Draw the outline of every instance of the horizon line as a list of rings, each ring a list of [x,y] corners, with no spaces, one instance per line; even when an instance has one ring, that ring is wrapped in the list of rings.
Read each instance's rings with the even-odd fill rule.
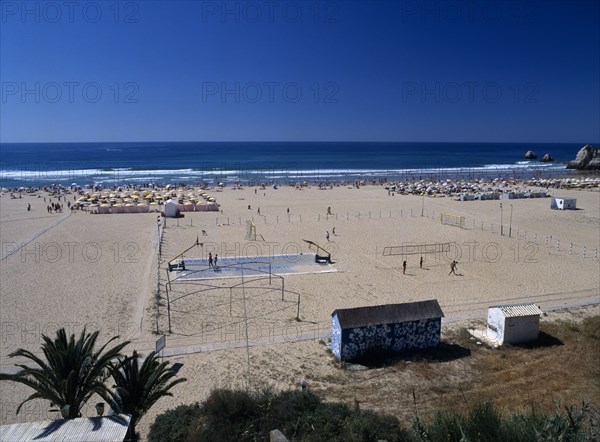
[[[553,141],[455,141],[408,141],[390,140],[386,141],[378,140],[362,140],[358,141],[338,140],[256,140],[250,141],[228,140],[189,140],[185,141],[177,140],[146,140],[124,141],[108,141],[103,140],[99,141],[0,141],[1,144],[74,144],[123,143],[382,143],[447,143],[478,144],[476,143],[495,144],[581,144],[583,145],[600,144],[600,140],[591,142],[573,141],[563,141],[559,142]]]

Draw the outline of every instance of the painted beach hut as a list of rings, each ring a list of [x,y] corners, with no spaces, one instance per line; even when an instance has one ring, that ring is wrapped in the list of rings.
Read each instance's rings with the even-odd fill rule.
[[[343,361],[351,360],[372,352],[400,352],[413,349],[423,349],[435,347],[440,343],[441,319],[444,315],[436,299],[426,301],[353,308],[335,310],[332,314],[332,350],[337,359]]]
[[[576,209],[576,198],[553,197],[552,196],[551,203],[551,209],[566,210],[570,209],[572,210]]]
[[[487,338],[488,338],[501,344],[506,343],[515,344],[533,341],[537,339],[539,334],[539,321],[542,311],[532,302],[527,304],[519,304],[492,306],[488,308]]]

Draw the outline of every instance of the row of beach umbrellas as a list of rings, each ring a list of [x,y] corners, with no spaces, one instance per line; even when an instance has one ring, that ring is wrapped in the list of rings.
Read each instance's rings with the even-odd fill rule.
[[[112,191],[96,192],[88,191],[80,192],[81,196],[76,202],[76,205],[92,208],[97,207],[128,207],[142,205],[147,205],[153,207],[157,207],[164,204],[167,200],[174,199],[179,203],[186,205],[208,203],[216,202],[216,199],[202,190],[197,191],[192,189],[166,189],[161,191],[157,190],[146,190],[127,192]]]

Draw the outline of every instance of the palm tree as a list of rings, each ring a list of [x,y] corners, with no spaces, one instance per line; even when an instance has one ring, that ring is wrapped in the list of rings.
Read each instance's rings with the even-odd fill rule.
[[[136,440],[137,436],[135,428],[140,419],[160,398],[173,395],[169,390],[178,384],[184,382],[185,378],[172,380],[176,373],[167,368],[169,362],[159,362],[156,352],[150,352],[140,367],[138,354],[135,350],[132,356],[119,359],[119,363],[110,363],[109,369],[116,384],[115,391],[111,393],[113,400],[109,401],[110,406],[115,412],[132,415],[128,432],[128,440]]]
[[[94,350],[99,333],[98,331],[88,334],[85,327],[76,341],[74,333],[68,339],[65,329],[60,328],[54,340],[43,334],[42,350],[45,357],[45,361],[27,350],[19,349],[9,355],[9,357],[23,357],[34,362],[38,367],[32,367],[22,364],[14,364],[23,370],[16,374],[0,374],[0,380],[8,380],[24,384],[36,391],[22,402],[17,409],[17,414],[26,402],[36,399],[44,399],[59,407],[63,413],[63,417],[71,419],[81,416],[80,410],[93,394],[97,394],[108,401],[110,392],[104,383],[108,376],[107,368],[111,361],[121,356],[121,351],[130,341],[126,341],[105,351],[109,343],[118,338],[118,336],[113,337],[97,351]]]

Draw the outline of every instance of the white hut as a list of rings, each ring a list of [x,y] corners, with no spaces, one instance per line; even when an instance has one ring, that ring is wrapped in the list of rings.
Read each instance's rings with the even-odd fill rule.
[[[551,203],[551,209],[565,210],[570,209],[572,210],[576,209],[576,198],[553,197],[552,196]]]
[[[177,201],[174,199],[171,199],[167,200],[164,206],[164,212],[166,217],[170,217],[174,218],[177,217],[178,211],[177,205]]]
[[[539,333],[539,319],[542,312],[536,305],[531,303],[523,304],[494,306],[488,307],[488,313],[487,336],[488,338],[501,344],[505,343],[514,344],[537,340]]]

